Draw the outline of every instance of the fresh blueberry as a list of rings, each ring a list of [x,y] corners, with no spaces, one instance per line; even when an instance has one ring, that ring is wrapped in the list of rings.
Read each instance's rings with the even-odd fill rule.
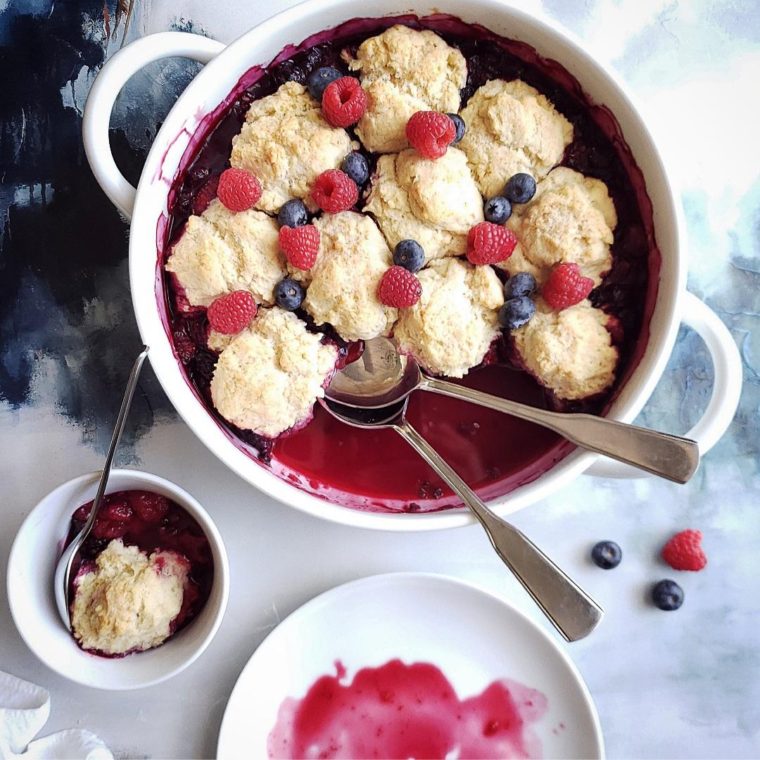
[[[684,593],[681,587],[673,581],[669,580],[661,580],[652,587],[652,602],[660,609],[666,611],[674,611],[682,606],[684,599]]]
[[[356,151],[348,154],[344,159],[341,165],[342,171],[350,177],[355,182],[358,187],[362,187],[369,178],[369,167],[367,159],[362,153]]]
[[[503,329],[516,329],[528,322],[535,312],[536,308],[534,303],[528,296],[520,296],[506,300],[499,312],[499,322]]]
[[[423,248],[417,241],[410,239],[406,239],[399,242],[395,247],[393,257],[394,264],[401,266],[411,272],[414,273],[420,270],[424,264],[425,260],[425,256]]]
[[[292,199],[283,204],[278,213],[277,219],[280,226],[297,227],[302,226],[307,224],[309,219],[308,215],[308,211],[302,200],[298,199]]]
[[[464,120],[458,115],[453,113],[448,113],[449,118],[453,121],[456,131],[456,135],[453,141],[454,144],[459,143],[462,139],[465,133],[466,127]]]
[[[496,196],[487,200],[484,205],[484,216],[486,221],[496,224],[503,224],[510,218],[512,211],[510,200],[502,196]]]
[[[302,286],[297,281],[290,278],[284,278],[275,286],[275,300],[277,305],[286,310],[293,311],[301,306],[305,296],[305,292]]]
[[[591,553],[591,557],[594,563],[599,567],[606,570],[612,569],[618,566],[622,559],[622,551],[619,545],[611,540],[597,542],[593,547]]]
[[[307,82],[307,86],[310,93],[316,100],[321,101],[322,96],[326,87],[332,82],[344,76],[339,70],[333,67],[323,67],[315,70],[308,77]]]
[[[526,173],[517,173],[510,178],[507,183],[504,190],[504,195],[513,203],[524,204],[531,200],[535,193],[536,189],[536,183],[533,177]]]
[[[519,272],[511,276],[504,286],[504,296],[506,300],[521,296],[530,296],[536,290],[537,284],[535,278],[530,273],[524,272]]]

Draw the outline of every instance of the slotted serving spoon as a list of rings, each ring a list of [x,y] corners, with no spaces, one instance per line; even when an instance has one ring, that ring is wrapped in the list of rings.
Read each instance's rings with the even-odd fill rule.
[[[346,407],[366,409],[382,409],[404,400],[415,390],[427,391],[464,400],[535,423],[550,429],[579,446],[681,484],[686,483],[696,471],[699,464],[698,443],[689,439],[644,428],[589,414],[557,412],[536,408],[432,377],[423,372],[413,357],[400,354],[392,340],[382,337],[367,340],[361,356],[335,374],[326,392],[327,398]]]
[[[320,399],[321,405],[335,418],[351,426],[364,429],[390,428],[404,438],[460,498],[476,517],[486,532],[495,551],[566,640],[575,641],[585,637],[597,626],[603,615],[603,609],[589,596],[527,537],[514,526],[494,513],[473,491],[406,419],[408,396],[391,406],[366,410],[342,405],[328,399]]]

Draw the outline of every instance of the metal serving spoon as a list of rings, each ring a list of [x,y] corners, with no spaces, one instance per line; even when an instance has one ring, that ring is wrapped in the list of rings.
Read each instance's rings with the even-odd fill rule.
[[[135,361],[130,374],[122,401],[93,504],[88,518],[84,526],[67,547],[59,559],[55,569],[54,582],[54,593],[59,614],[67,628],[71,629],[70,608],[70,598],[71,576],[75,556],[90,533],[100,508],[108,481],[114,455],[124,428],[141,369],[149,349],[144,345],[142,350]]]
[[[401,355],[392,340],[380,337],[366,341],[362,356],[335,374],[326,392],[327,398],[349,408],[380,409],[399,402],[418,389],[458,398],[541,425],[554,431],[580,447],[599,453],[678,483],[686,483],[696,471],[699,463],[698,444],[692,440],[588,414],[554,412],[525,405],[429,376],[422,371],[413,357]]]
[[[356,428],[369,429],[385,428],[394,430],[406,440],[459,497],[474,514],[486,532],[498,555],[567,641],[575,641],[585,637],[597,626],[603,615],[603,609],[590,597],[528,538],[515,527],[495,514],[469,487],[465,482],[412,426],[406,419],[407,397],[400,402],[386,408],[365,410],[342,405],[326,399],[320,399],[321,405],[335,418]]]

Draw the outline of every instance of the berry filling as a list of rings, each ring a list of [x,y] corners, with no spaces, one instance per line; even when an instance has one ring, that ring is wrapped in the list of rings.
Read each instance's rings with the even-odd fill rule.
[[[251,70],[224,104],[207,117],[188,151],[170,196],[171,224],[161,230],[161,265],[209,182],[226,168],[232,139],[239,131],[251,102],[274,92],[286,81],[308,82],[311,93],[323,101],[330,87],[337,91],[342,78],[350,79],[345,61],[363,41],[395,23],[433,30],[463,53],[469,69],[461,106],[488,79],[521,79],[546,95],[572,124],[575,138],[566,151],[561,165],[604,181],[618,211],[611,269],[588,296],[592,304],[612,316],[613,339],[620,355],[615,386],[607,392],[578,401],[560,401],[531,377],[516,359],[508,336],[494,344],[481,368],[471,371],[462,384],[539,407],[568,411],[603,412],[636,366],[644,351],[656,291],[659,254],[654,239],[651,206],[639,171],[610,112],[590,102],[575,79],[556,63],[543,59],[528,45],[500,38],[481,27],[466,24],[450,16],[439,15],[421,19],[410,16],[384,20],[357,19],[315,37],[265,68]],[[217,356],[208,349],[206,316],[181,309],[181,295],[171,277],[164,277],[165,309],[176,352],[198,397],[236,444],[295,486],[353,508],[387,511],[430,511],[456,505],[457,500],[392,431],[358,431],[341,424],[317,406],[309,424],[274,440],[241,430],[221,419],[210,402],[209,387]],[[409,417],[484,499],[496,498],[540,476],[571,451],[573,446],[547,430],[500,414],[432,394],[417,394],[410,400]],[[312,199],[327,214],[365,204],[358,187],[366,181],[364,163],[372,173],[378,156],[362,152],[313,186]],[[536,190],[530,175],[514,175],[494,202],[488,199],[487,223],[501,226],[508,217],[511,204],[526,203]],[[313,330],[336,342],[346,354],[354,350],[325,327],[316,328],[301,307],[303,291],[294,280],[286,279],[277,287],[276,303],[297,313]],[[511,303],[501,316],[503,326],[510,329],[530,315],[535,288],[515,285]],[[464,125],[447,116],[440,129],[446,146],[461,139]],[[419,264],[416,252],[407,252],[395,262],[409,273]],[[287,219],[294,227],[309,221],[300,206]],[[501,256],[507,248],[498,243],[496,253],[474,247],[475,256]]]
[[[169,552],[190,565],[179,611],[169,625],[170,637],[189,624],[201,611],[211,591],[214,570],[213,559],[208,541],[198,522],[176,503],[159,494],[140,490],[128,490],[106,495],[91,532],[76,557],[72,575],[71,599],[75,598],[81,573],[93,570],[98,557],[115,538],[121,540],[125,546],[133,546],[148,555],[158,552]],[[77,508],[73,515],[64,548],[68,545],[84,526],[92,507],[92,501]],[[87,649],[91,653],[106,657],[123,656],[135,649],[117,654]],[[160,567],[163,558],[159,555],[156,561]]]

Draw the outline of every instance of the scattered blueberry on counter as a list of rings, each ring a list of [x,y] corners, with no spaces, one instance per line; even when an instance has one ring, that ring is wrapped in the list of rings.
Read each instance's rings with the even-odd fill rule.
[[[606,570],[612,569],[618,566],[622,559],[622,551],[619,545],[612,541],[606,540],[596,543],[593,547],[591,553],[591,557],[594,563],[599,567]]]
[[[484,205],[484,217],[486,221],[496,224],[503,224],[511,217],[512,210],[510,202],[506,197],[500,196],[496,196],[487,200]]]
[[[419,271],[425,263],[425,256],[423,248],[417,241],[410,239],[406,239],[400,241],[395,247],[393,257],[394,264],[398,265],[413,273]]]
[[[684,599],[684,593],[681,587],[673,581],[665,579],[655,584],[652,589],[652,600],[656,607],[664,611],[673,611],[678,609],[682,606]]]
[[[504,191],[504,196],[513,203],[524,204],[532,199],[536,191],[536,181],[532,176],[526,173],[517,173],[510,178],[506,184]]]
[[[456,132],[456,135],[453,141],[453,144],[459,143],[465,135],[466,126],[464,121],[459,115],[452,113],[447,114],[454,124]]]
[[[289,311],[293,311],[300,307],[305,297],[305,292],[303,287],[296,280],[289,278],[284,278],[275,286],[275,300],[277,305],[282,308]]]
[[[369,166],[366,157],[357,150],[348,154],[344,159],[341,165],[342,171],[352,179],[358,187],[362,187],[366,183],[369,178]]]
[[[278,213],[277,220],[280,226],[295,227],[306,225],[309,220],[308,211],[302,200],[298,199],[292,199],[283,204]]]
[[[329,84],[343,76],[339,70],[333,67],[322,67],[314,71],[308,76],[307,83],[307,87],[309,92],[316,100],[321,101],[325,89]]]

